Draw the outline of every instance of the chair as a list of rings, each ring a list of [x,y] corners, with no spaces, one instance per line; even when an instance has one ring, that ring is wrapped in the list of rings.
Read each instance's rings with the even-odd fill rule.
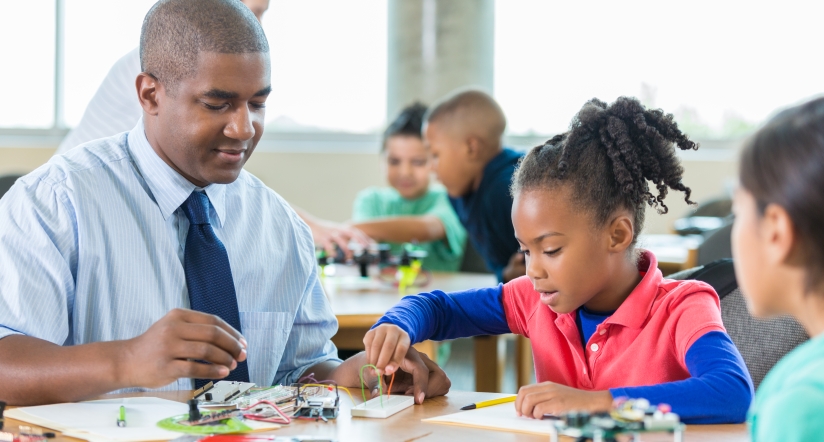
[[[729,336],[741,353],[756,388],[758,387],[769,370],[786,354],[810,338],[802,327],[793,317],[785,316],[765,320],[753,317],[749,313],[743,296],[735,278],[732,259],[723,259],[708,264],[671,275],[667,278],[683,280],[690,279],[705,281],[713,287],[720,297],[722,320]]]
[[[488,268],[483,258],[474,246],[471,240],[467,239],[465,244],[464,253],[461,264],[459,268],[459,272],[478,273],[492,273]]]
[[[718,260],[732,258],[731,243],[732,219],[727,224],[718,229],[704,233],[705,240],[699,246],[697,252],[697,265],[705,265]]]
[[[0,176],[0,198],[2,198],[5,193],[11,188],[18,178],[22,177],[22,175],[16,175],[13,174],[9,175]]]

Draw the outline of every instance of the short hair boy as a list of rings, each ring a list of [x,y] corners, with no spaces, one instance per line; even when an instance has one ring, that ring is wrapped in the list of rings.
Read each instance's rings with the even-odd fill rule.
[[[518,251],[519,247],[515,237],[511,219],[512,198],[509,191],[512,176],[522,154],[502,146],[502,136],[506,126],[506,119],[500,107],[490,95],[478,90],[463,90],[451,94],[434,105],[427,115],[424,134],[435,162],[434,168],[439,179],[446,188],[454,209],[467,231],[474,246],[500,281],[506,282],[524,274],[523,257]]]

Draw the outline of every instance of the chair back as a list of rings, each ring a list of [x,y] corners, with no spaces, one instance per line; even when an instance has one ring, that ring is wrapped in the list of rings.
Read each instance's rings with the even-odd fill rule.
[[[0,198],[2,198],[8,190],[12,187],[16,180],[22,177],[22,175],[17,175],[12,174],[8,175],[0,176]]]
[[[471,240],[467,239],[465,244],[464,253],[461,264],[459,268],[459,272],[478,273],[492,273],[488,268],[483,258],[474,246]]]

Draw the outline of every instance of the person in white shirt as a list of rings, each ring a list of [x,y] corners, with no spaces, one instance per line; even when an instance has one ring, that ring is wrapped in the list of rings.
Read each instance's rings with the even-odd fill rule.
[[[59,145],[55,155],[61,155],[84,143],[128,131],[134,127],[143,114],[137,97],[135,81],[141,70],[138,47],[122,57],[113,65],[89,103],[78,125],[71,130]],[[347,225],[317,218],[300,208],[292,205],[293,208],[310,227],[315,244],[322,246],[331,254],[336,254],[335,245],[348,252],[348,244],[352,241],[367,246],[372,240],[358,229]],[[259,21],[268,9],[270,0],[241,0],[254,14]]]

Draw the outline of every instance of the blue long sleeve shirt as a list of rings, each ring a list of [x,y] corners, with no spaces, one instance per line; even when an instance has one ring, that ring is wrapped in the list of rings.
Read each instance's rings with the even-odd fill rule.
[[[651,403],[668,403],[684,423],[693,424],[738,423],[743,422],[753,394],[752,382],[742,357],[726,333],[712,330],[699,338],[688,348],[685,362],[690,375],[687,379],[654,385],[609,388],[613,397],[647,398]],[[496,287],[469,290],[447,294],[441,291],[434,291],[404,298],[374,325],[395,324],[408,333],[413,344],[429,339],[441,340],[482,335],[497,335],[511,332],[506,316],[503,300],[503,284]],[[583,329],[593,333],[596,326],[584,319],[581,323]],[[638,361],[639,366],[647,361]],[[590,338],[585,335],[584,343]],[[532,335],[531,339],[540,339]]]

